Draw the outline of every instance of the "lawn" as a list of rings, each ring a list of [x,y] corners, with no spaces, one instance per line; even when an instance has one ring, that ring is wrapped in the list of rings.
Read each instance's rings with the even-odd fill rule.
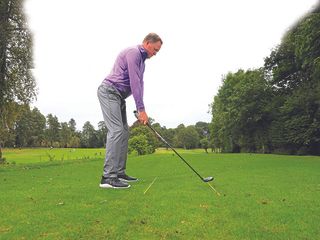
[[[105,154],[105,149],[90,149],[68,148],[33,148],[35,149],[25,148],[19,149],[18,147],[13,149],[4,149],[4,156],[8,162],[13,164],[20,163],[36,163],[40,162],[72,160],[78,159],[103,158]]]
[[[8,161],[16,163],[0,166],[0,239],[140,239],[269,239],[319,239],[320,233],[320,157],[248,154],[207,154],[201,151],[186,151],[178,150],[187,161],[205,177],[214,176],[213,187],[219,192],[220,196],[206,183],[202,182],[172,151],[161,150],[152,155],[140,156],[129,156],[127,169],[129,174],[139,177],[140,181],[132,184],[132,188],[123,190],[103,189],[98,188],[104,158],[98,153],[103,150],[84,150],[84,155],[74,160],[58,157],[56,159],[30,158],[29,154],[40,156],[39,149],[28,150],[26,154],[17,156],[6,149],[4,153]]]

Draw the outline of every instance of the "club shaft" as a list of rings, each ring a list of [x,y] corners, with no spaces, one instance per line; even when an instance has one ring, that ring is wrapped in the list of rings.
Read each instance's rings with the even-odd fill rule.
[[[152,127],[148,122],[147,125],[158,137],[159,138],[173,151],[174,151],[174,152],[190,169],[203,181],[204,181],[203,177],[184,159],[168,142]]]

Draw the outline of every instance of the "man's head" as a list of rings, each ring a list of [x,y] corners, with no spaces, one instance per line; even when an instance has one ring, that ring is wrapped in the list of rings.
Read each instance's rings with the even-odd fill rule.
[[[150,58],[155,55],[157,54],[157,53],[160,49],[162,45],[162,40],[157,34],[153,33],[149,33],[144,39],[142,44],[144,48],[147,52],[148,54],[148,58]]]

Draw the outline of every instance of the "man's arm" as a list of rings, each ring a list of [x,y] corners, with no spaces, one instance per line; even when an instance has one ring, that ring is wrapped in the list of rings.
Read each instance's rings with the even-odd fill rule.
[[[128,52],[127,57],[128,71],[130,82],[131,91],[136,104],[136,107],[139,113],[139,121],[144,124],[147,124],[148,120],[148,117],[145,111],[145,109],[143,99],[143,79],[141,79],[142,73],[140,71],[139,65],[141,61],[141,55],[139,51],[136,51],[138,52],[131,50],[133,51]]]

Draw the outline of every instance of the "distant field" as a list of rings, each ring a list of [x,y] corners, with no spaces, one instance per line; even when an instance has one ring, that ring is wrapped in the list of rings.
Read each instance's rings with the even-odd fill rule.
[[[15,148],[7,148],[3,150],[3,154],[7,161],[10,163],[20,164],[45,162],[52,161],[77,160],[95,158],[105,158],[105,149],[103,148],[94,149],[74,148],[22,148],[23,149]],[[189,150],[179,149],[179,152],[191,154],[194,153],[204,153],[204,150],[202,149]],[[165,154],[170,153],[174,153],[164,148],[162,149],[160,148],[155,151],[160,154],[165,153]]]
[[[25,155],[20,152],[6,152],[7,161],[17,163],[0,166],[0,239],[140,239],[228,239],[232,240],[255,239],[298,239],[319,239],[320,233],[320,157],[304,156],[291,156],[248,154],[207,154],[200,150],[190,151],[177,150],[204,176],[215,176],[212,186],[220,193],[220,197],[207,184],[200,181],[181,160],[170,151],[162,149],[151,155],[141,156],[129,156],[128,165],[128,173],[140,178],[139,182],[132,184],[132,188],[124,190],[102,189],[98,187],[103,163],[104,149],[78,149],[78,160],[67,160],[67,154],[70,149],[25,149]],[[53,160],[46,158],[47,150],[57,157]]]
[[[25,148],[20,149],[16,148],[14,149],[4,149],[3,154],[7,161],[11,163],[33,163],[53,161],[58,160],[58,161],[63,160],[75,160],[79,159],[98,158],[104,158],[105,153],[105,149],[96,149],[62,148],[33,148],[35,149]]]

